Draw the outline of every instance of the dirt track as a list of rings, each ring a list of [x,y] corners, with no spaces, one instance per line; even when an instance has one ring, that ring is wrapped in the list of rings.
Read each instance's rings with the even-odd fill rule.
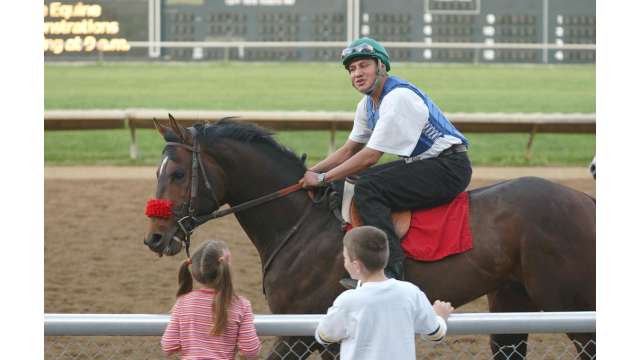
[[[45,224],[44,293],[45,313],[168,313],[174,302],[178,265],[185,255],[157,258],[142,243],[147,224],[143,211],[146,200],[152,197],[155,189],[154,168],[46,167],[44,214]],[[262,314],[269,313],[261,288],[261,280],[259,256],[235,219],[230,216],[205,224],[194,236],[194,246],[207,237],[225,240],[232,250],[236,290],[253,302],[254,312]],[[586,168],[479,168],[475,170],[470,188],[488,185],[502,179],[528,175],[535,175],[548,178],[595,196],[595,182],[590,178]],[[459,309],[460,312],[488,311],[483,297]]]
[[[45,312],[138,313],[166,313],[172,305],[176,278],[175,271],[183,256],[156,258],[142,243],[147,224],[143,211],[146,200],[152,196],[155,188],[154,169],[150,167],[135,168],[119,167],[46,167],[45,172]],[[228,241],[234,256],[234,268],[238,290],[251,300],[257,313],[268,313],[261,289],[259,257],[234,217],[226,217],[205,225],[195,233],[194,244],[210,236]],[[560,168],[477,168],[470,188],[487,185],[500,179],[535,174],[552,179],[595,196],[595,183],[583,168]],[[466,311],[486,311],[482,306],[474,306]]]

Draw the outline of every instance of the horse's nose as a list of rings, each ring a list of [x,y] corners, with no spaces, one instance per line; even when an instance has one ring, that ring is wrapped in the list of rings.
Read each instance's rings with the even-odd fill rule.
[[[162,239],[162,235],[157,233],[153,233],[152,235],[144,239],[144,244],[153,249],[158,248]]]

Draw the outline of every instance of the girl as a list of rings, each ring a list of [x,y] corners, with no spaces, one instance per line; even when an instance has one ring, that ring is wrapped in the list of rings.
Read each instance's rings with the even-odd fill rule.
[[[161,340],[162,349],[168,356],[179,351],[182,359],[234,359],[237,349],[241,356],[256,360],[262,346],[256,334],[251,305],[248,300],[234,293],[230,268],[230,251],[223,241],[209,240],[197,249],[190,260],[185,260],[179,271],[179,288],[177,292],[177,300],[172,310],[170,321]],[[203,287],[194,291],[192,277]]]

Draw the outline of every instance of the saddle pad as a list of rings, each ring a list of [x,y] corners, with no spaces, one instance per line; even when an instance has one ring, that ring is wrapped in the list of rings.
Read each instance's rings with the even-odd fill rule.
[[[419,210],[413,210],[410,227],[406,235],[400,244],[408,258],[420,261],[436,261],[448,256],[466,251],[473,247],[472,237],[468,218],[469,212],[469,199],[468,192],[462,192],[452,202],[435,208]]]

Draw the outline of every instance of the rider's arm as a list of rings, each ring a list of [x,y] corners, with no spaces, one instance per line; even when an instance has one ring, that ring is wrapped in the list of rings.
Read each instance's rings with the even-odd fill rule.
[[[359,173],[377,163],[384,153],[380,151],[367,147],[364,148],[344,162],[326,173],[325,180],[327,182],[344,179],[348,176]]]
[[[327,182],[339,180],[351,175],[356,174],[368,168],[376,163],[384,153],[365,146],[364,148],[348,159],[341,164],[335,167],[331,170],[325,173],[324,181]],[[321,185],[315,172],[311,171],[307,171],[299,183],[305,188],[313,188]]]
[[[336,151],[320,162],[309,169],[309,171],[320,173],[321,172],[326,172],[330,170],[343,163],[357,153],[363,148],[365,144],[359,143],[354,141],[348,138],[344,145],[342,146]]]
[[[343,146],[324,160],[312,167],[304,175],[300,182],[305,188],[318,186],[317,173],[325,173],[325,182],[338,180],[359,172],[369,167],[377,162],[384,152],[382,152],[365,146],[371,135],[372,131],[367,126],[367,115],[365,107],[366,97],[363,97],[357,107],[354,121],[354,125],[348,139]]]

